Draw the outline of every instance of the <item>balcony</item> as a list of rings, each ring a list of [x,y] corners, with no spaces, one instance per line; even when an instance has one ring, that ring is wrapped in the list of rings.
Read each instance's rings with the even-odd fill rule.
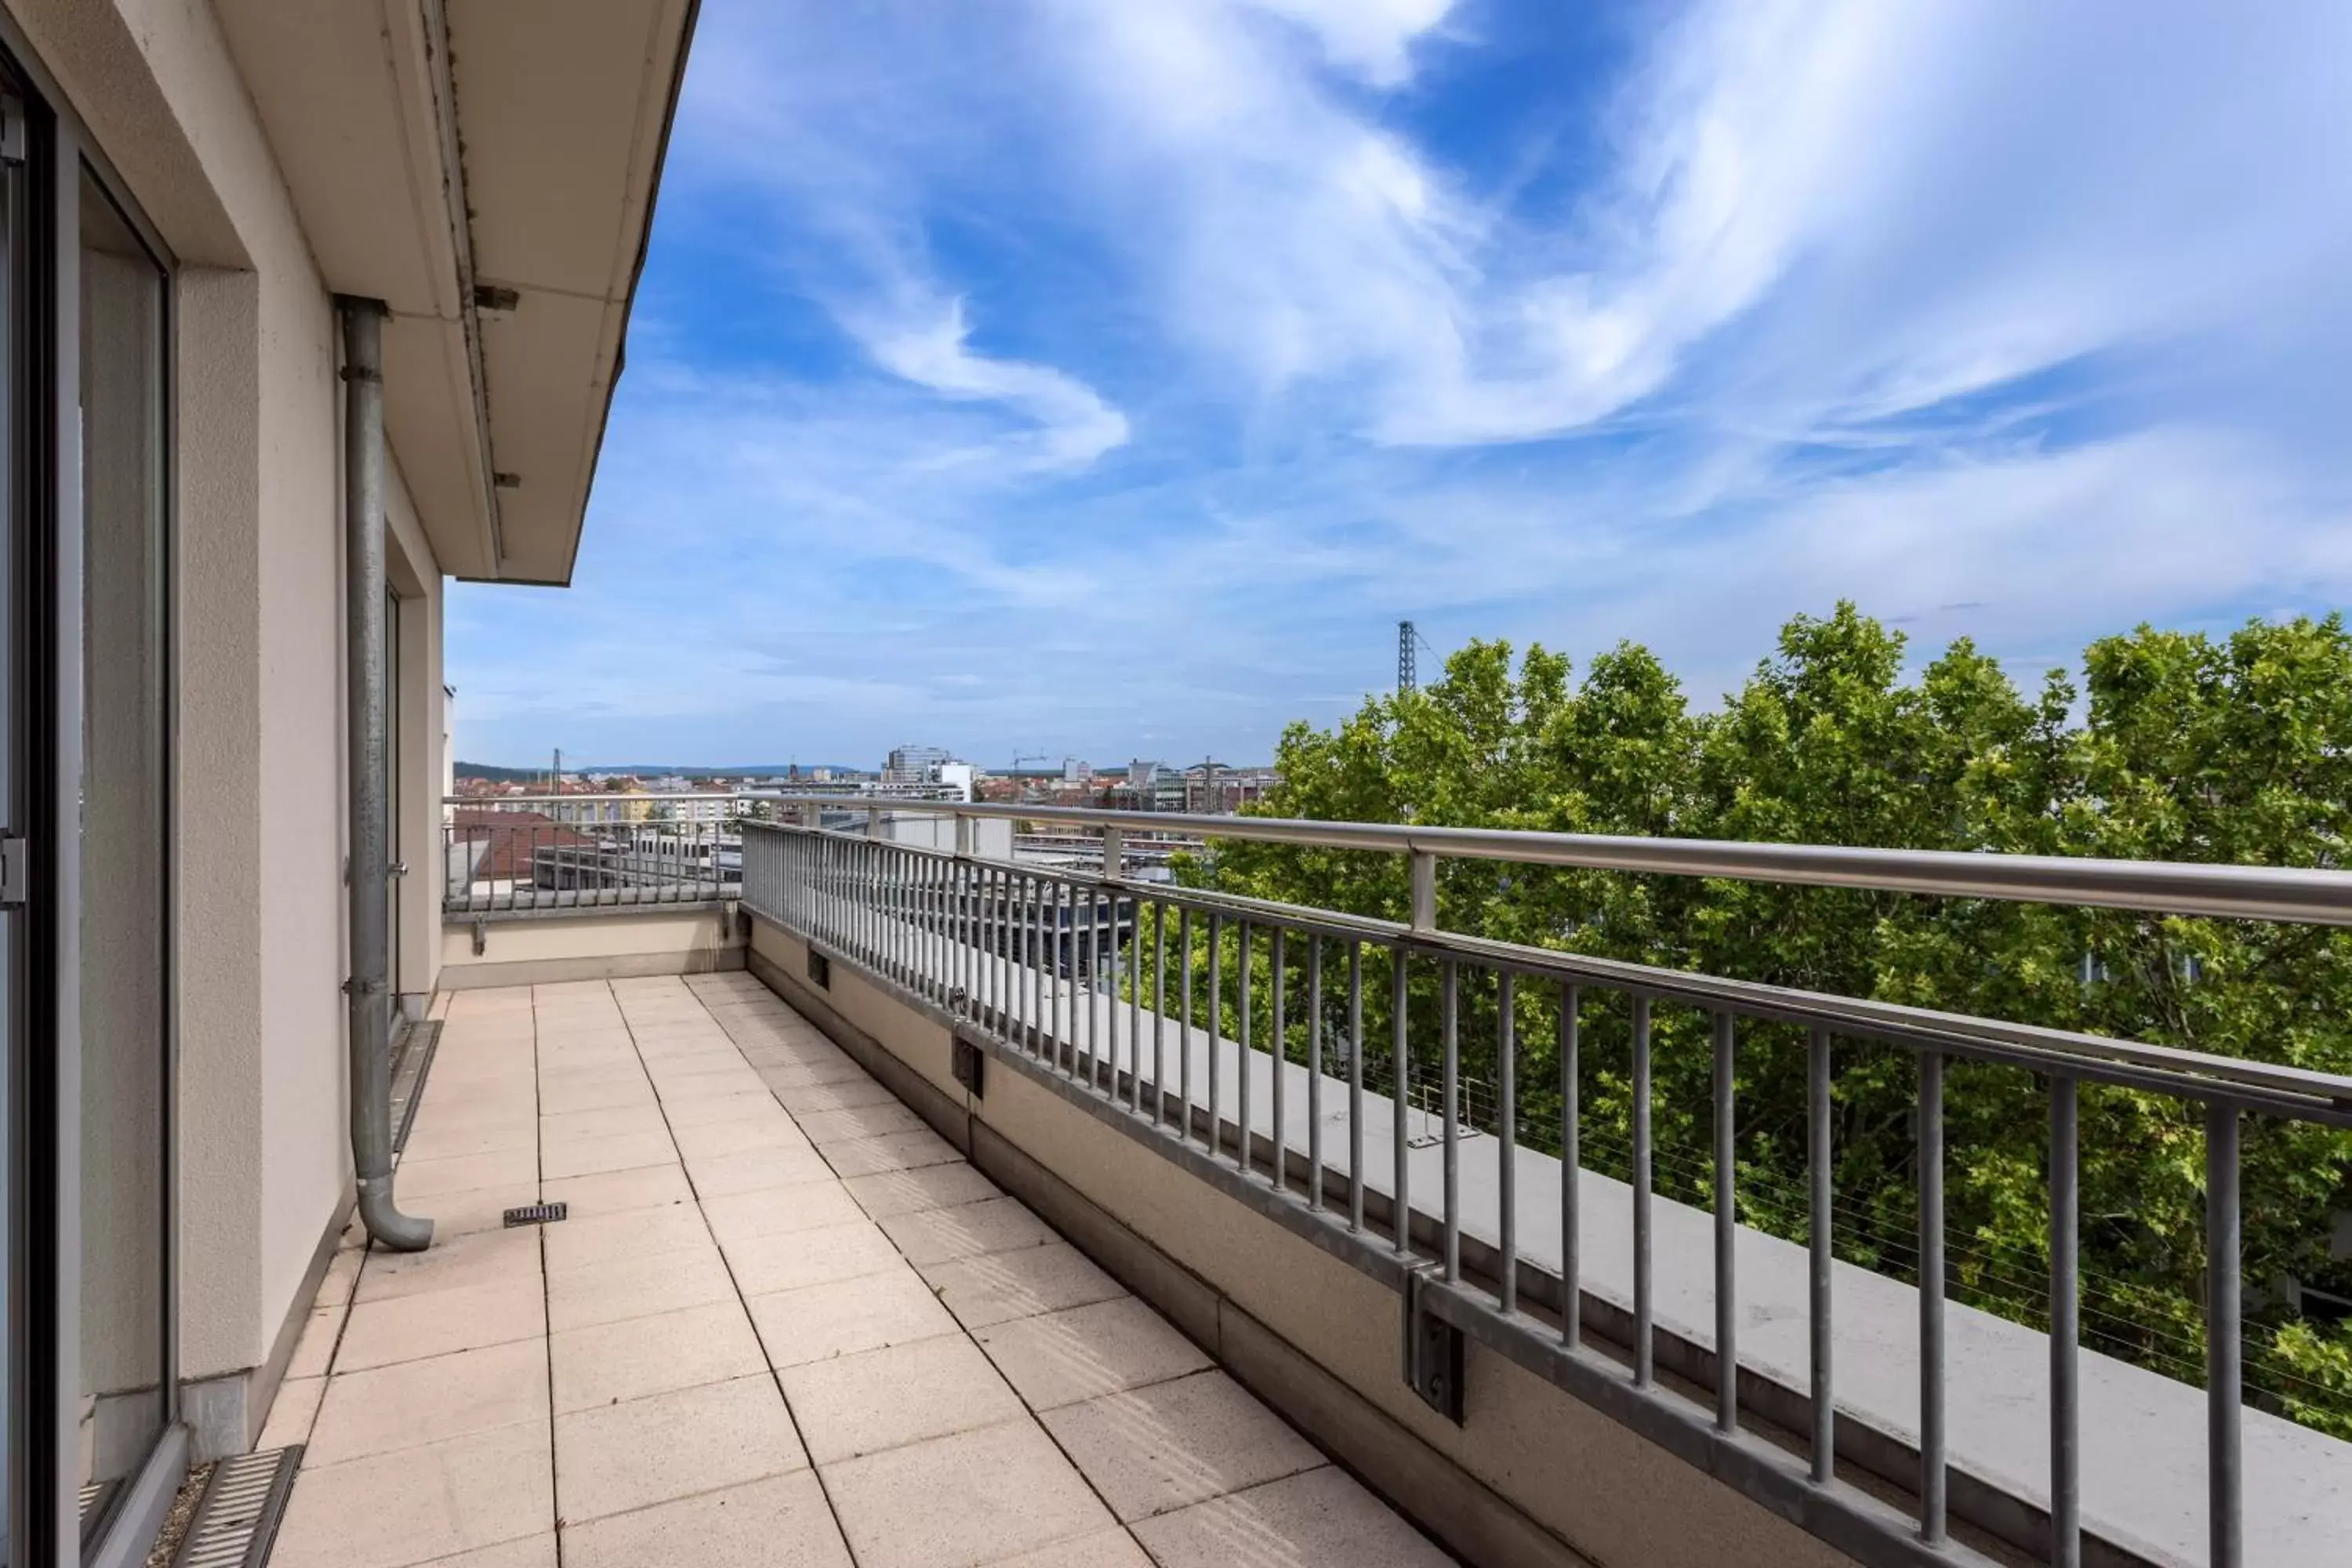
[[[1414,1531],[1212,1364],[1207,1355],[982,1174],[792,1009],[740,973],[466,992],[448,1003],[432,1079],[400,1171],[405,1200],[436,1216],[444,1239],[413,1257],[346,1248],[333,1264],[262,1445],[308,1445],[273,1562],[352,1568],[423,1562],[553,1563],[559,1527],[567,1564],[1208,1563],[1261,1560],[1410,1564],[1444,1561]],[[568,1218],[541,1227],[502,1228],[503,1208],[531,1199],[569,1205]]]
[[[446,1239],[421,1256],[339,1255],[262,1443],[308,1443],[277,1561],[366,1563],[563,1562],[1187,1563],[2318,1563],[2352,1537],[2352,1447],[2247,1402],[2237,1354],[2239,1127],[2352,1123],[2352,1081],[2259,1064],[1593,960],[1440,931],[1430,899],[1436,855],[1770,879],[2283,918],[2336,919],[2336,874],[1556,839],[1321,825],[1221,824],[1410,857],[1420,918],[1402,925],[1129,879],[1131,815],[922,805],[939,826],[898,843],[836,802],[815,826],[748,824],[710,842],[736,879],[672,879],[740,936],[722,972],[460,990],[441,998],[442,1038],[399,1178],[403,1202],[438,1219]],[[1831,1053],[1871,1046],[1911,1061],[1922,1169],[1942,1171],[1946,1070],[1989,1062],[2032,1073],[2048,1109],[2053,1333],[1947,1298],[1939,1180],[1919,1187],[1916,1266],[1899,1275],[1742,1222],[1730,1159],[1706,1207],[1660,1194],[1654,1110],[1695,1112],[1716,1137],[1737,1128],[1739,1056],[1778,1024],[1799,1031],[1811,1086],[1814,1216],[1832,1212],[1827,1114]],[[2080,1095],[2113,1084],[2190,1107],[2205,1129],[2210,1339],[2203,1387],[2084,1347],[2075,1232]],[[1630,1020],[1637,1114],[1629,1148],[1602,1150],[1570,1085],[1607,1008]],[[591,889],[557,883],[501,889],[500,927],[618,931],[662,894],[654,879]],[[1650,1021],[1679,1007],[1713,1019],[1713,1103],[1653,1106]],[[1097,866],[974,854],[982,824],[1018,814],[1099,846]],[[561,1222],[506,1230],[503,1210],[531,1200],[568,1204]],[[1462,1042],[1482,1027],[1498,1050],[1493,1076],[1464,1071]],[[471,923],[480,889],[451,879],[449,921]],[[1550,1098],[1521,1065],[1541,1058],[1567,1067]]]

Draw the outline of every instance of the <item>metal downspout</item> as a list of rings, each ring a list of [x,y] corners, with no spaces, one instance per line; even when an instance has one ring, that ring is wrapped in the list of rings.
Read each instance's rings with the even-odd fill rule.
[[[432,1240],[433,1221],[400,1213],[394,1201],[390,1114],[388,932],[388,809],[384,784],[386,499],[381,331],[386,308],[380,300],[337,297],[344,348],[345,454],[347,748],[350,839],[348,877],[350,1115],[359,1212],[371,1237],[394,1251],[422,1251]]]

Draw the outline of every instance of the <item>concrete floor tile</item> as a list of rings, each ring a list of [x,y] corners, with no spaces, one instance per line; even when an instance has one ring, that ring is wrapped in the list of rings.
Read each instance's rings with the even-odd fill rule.
[[[896,1102],[801,1114],[795,1119],[810,1141],[820,1148],[859,1140],[924,1130],[926,1125],[913,1111]]]
[[[698,1195],[705,1199],[835,1178],[835,1170],[813,1150],[802,1147],[750,1149],[724,1154],[688,1158],[685,1166]]]
[[[1211,1359],[1139,1300],[1127,1297],[975,1330],[974,1337],[1033,1408],[1042,1410],[1180,1376],[1206,1368]]]
[[[920,1270],[944,1304],[966,1329],[976,1329],[1118,1298],[1128,1294],[1119,1284],[1068,1243],[1055,1242],[1046,1246],[961,1259],[925,1267]]]
[[[392,1300],[429,1291],[494,1284],[520,1278],[537,1279],[540,1269],[540,1249],[535,1231],[501,1229],[443,1236],[437,1226],[434,1243],[422,1252],[404,1253],[372,1247],[360,1256],[364,1259],[356,1282],[355,1301],[363,1302]],[[533,1194],[523,1194],[515,1202],[530,1203]]]
[[[555,1419],[555,1467],[559,1513],[569,1525],[805,1468],[809,1462],[773,1381],[765,1374],[683,1389],[563,1415]]]
[[[809,1064],[795,1062],[757,1068],[755,1071],[764,1084],[779,1092],[796,1087],[866,1080],[866,1074],[858,1064],[844,1056],[838,1059]]]
[[[939,1438],[826,1467],[825,1482],[860,1568],[969,1568],[1115,1528],[1115,1521],[1042,1430],[1027,1418]]]
[[[691,1100],[666,1109],[669,1125],[679,1133],[688,1128],[746,1118],[755,1119],[771,1115],[781,1109],[773,1094],[764,1088],[735,1096],[719,1096]]]
[[[640,1075],[631,1079],[615,1074],[604,1074],[574,1080],[542,1081],[539,1105],[542,1115],[656,1103],[652,1085]]]
[[[600,1215],[584,1214],[538,1228],[549,1270],[572,1268],[614,1258],[701,1249],[713,1246],[709,1228],[694,1205],[682,1203],[664,1206],[625,1210]]]
[[[554,1517],[548,1433],[541,1426],[516,1425],[330,1467],[303,1467],[271,1553],[273,1568],[400,1568],[553,1531]]]
[[[1024,1415],[1020,1400],[975,1346],[960,1332],[780,1369],[778,1374],[812,1458],[821,1466],[938,1436],[1018,1418]]]
[[[1123,1522],[1132,1522],[1316,1468],[1326,1462],[1321,1453],[1221,1371],[1213,1370],[1047,1411],[1039,1418]]]
[[[954,1147],[928,1128],[919,1131],[897,1133],[835,1144],[825,1151],[825,1156],[836,1172],[845,1177],[961,1162],[963,1157]]]
[[[1003,1195],[1001,1189],[970,1163],[959,1162],[846,1177],[843,1184],[868,1215],[877,1220],[920,1210],[956,1205]]]
[[[681,1165],[663,1165],[551,1181],[541,1184],[541,1194],[547,1201],[565,1201],[570,1205],[572,1218],[692,1202],[693,1194]]]
[[[1008,1196],[987,1199],[977,1203],[915,1212],[878,1222],[909,1261],[919,1266],[940,1263],[958,1258],[1044,1246],[1061,1240],[1058,1235],[1017,1200]]]
[[[677,1129],[676,1145],[686,1158],[706,1158],[761,1148],[807,1149],[812,1145],[780,1106],[773,1106],[773,1117],[747,1117]]]
[[[1116,1528],[1055,1543],[987,1564],[985,1568],[1154,1568],[1149,1556],[1126,1530]]]
[[[709,1249],[623,1256],[552,1272],[548,1276],[546,1300],[548,1323],[557,1331],[656,1315],[734,1298],[737,1290],[715,1247]]]
[[[650,1103],[541,1116],[540,1128],[542,1143],[549,1148],[634,1133],[660,1132],[667,1126],[657,1104]]]
[[[830,1226],[863,1223],[867,1219],[839,1182],[813,1182],[704,1199],[700,1206],[711,1230],[722,1244]]]
[[[558,1568],[557,1534],[550,1532],[439,1559],[419,1568]]]
[[[748,1298],[884,1272],[905,1267],[899,1254],[877,1227],[866,1221],[785,1233],[738,1238],[722,1246],[739,1289]]]
[[[764,1373],[768,1365],[760,1342],[740,1301],[726,1300],[676,1311],[554,1333],[549,1343],[555,1410],[560,1414],[642,1398],[651,1394]]]
[[[870,1079],[862,1077],[828,1083],[805,1084],[774,1089],[772,1097],[796,1116],[804,1113],[891,1102],[897,1098],[887,1088]]]
[[[677,1163],[678,1152],[666,1130],[550,1146],[540,1159],[545,1179],[553,1180]]]
[[[417,1121],[403,1152],[403,1159],[422,1161],[469,1156],[537,1148],[540,1134],[533,1110],[519,1110],[500,1119],[482,1121],[469,1125],[452,1125],[426,1113],[420,1104]]]
[[[507,1208],[537,1201],[538,1191],[500,1187],[436,1194],[412,1203],[404,1193],[400,1194],[400,1207],[433,1220],[435,1226],[434,1247],[437,1247],[464,1235],[504,1229],[503,1215]]]
[[[355,1289],[362,1268],[369,1255],[366,1247],[344,1247],[339,1246],[314,1294],[311,1305],[314,1310],[348,1305]]]
[[[721,1098],[760,1091],[767,1087],[755,1069],[744,1063],[730,1068],[680,1076],[656,1084],[660,1098],[666,1105],[685,1102],[698,1099]]]
[[[802,1471],[723,1490],[707,1492],[563,1530],[564,1568],[652,1568],[684,1563],[694,1568],[850,1568],[851,1560],[819,1481],[812,1472]]]
[[[481,1154],[427,1160],[402,1160],[396,1168],[395,1189],[404,1198],[422,1200],[437,1194],[509,1185],[520,1192],[536,1187],[539,1181],[538,1155],[535,1148],[522,1148]],[[528,1196],[516,1201],[530,1202]]]
[[[259,1449],[269,1449],[306,1442],[327,1383],[323,1376],[281,1378],[256,1447]]]
[[[783,1368],[959,1331],[957,1324],[919,1276],[903,1266],[888,1271],[752,1298],[747,1303],[770,1363]]]
[[[425,1446],[504,1426],[550,1418],[545,1346],[533,1339],[334,1375],[330,1379],[310,1437],[304,1463],[328,1466],[382,1453]]]
[[[358,1303],[352,1309],[332,1368],[336,1374],[544,1335],[546,1325],[545,1303],[540,1279],[534,1272],[479,1285]]]
[[[1447,1568],[1453,1560],[1341,1470],[1325,1467],[1136,1523],[1132,1530],[1161,1568],[1233,1568],[1238,1564],[1346,1564],[1349,1568]]]

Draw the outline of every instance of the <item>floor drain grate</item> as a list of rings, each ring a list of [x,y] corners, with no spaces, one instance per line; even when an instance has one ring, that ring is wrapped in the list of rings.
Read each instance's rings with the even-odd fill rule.
[[[508,1227],[547,1224],[563,1220],[568,1215],[568,1202],[560,1201],[509,1208],[503,1212],[503,1224]]]
[[[261,1568],[268,1561],[303,1450],[299,1445],[219,1460],[174,1563],[174,1568]]]

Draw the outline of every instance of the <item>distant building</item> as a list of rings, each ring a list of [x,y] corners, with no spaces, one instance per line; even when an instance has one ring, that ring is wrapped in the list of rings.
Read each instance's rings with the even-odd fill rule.
[[[951,753],[945,749],[927,746],[902,746],[890,752],[883,767],[881,779],[884,784],[928,784],[939,782],[939,768],[953,761]]]

